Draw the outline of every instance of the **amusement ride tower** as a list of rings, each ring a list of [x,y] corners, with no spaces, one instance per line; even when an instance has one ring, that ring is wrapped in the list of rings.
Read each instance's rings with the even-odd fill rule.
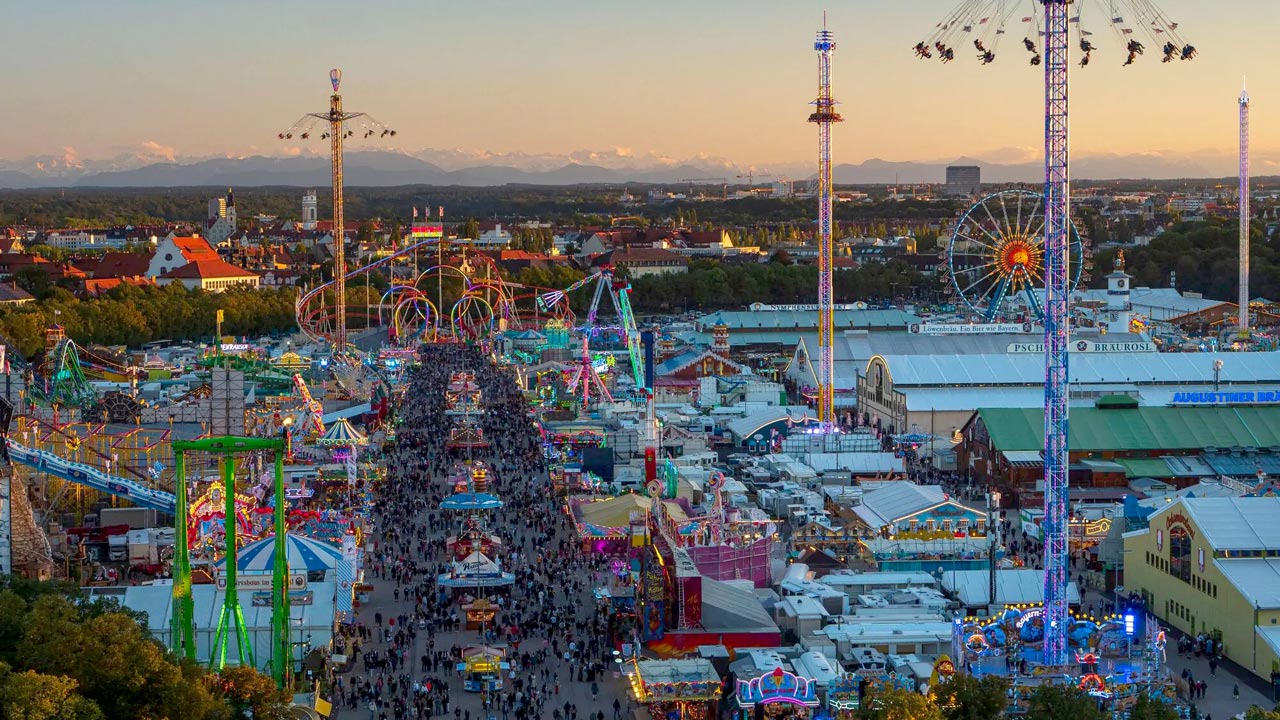
[[[818,310],[819,314],[818,411],[819,424],[825,434],[832,434],[837,426],[834,413],[833,287],[831,125],[844,120],[835,110],[835,103],[831,91],[831,61],[836,45],[831,32],[826,29],[826,21],[824,12],[824,27],[817,32],[814,48],[818,55],[818,96],[813,103],[816,107],[807,120],[818,125],[818,224],[817,228],[818,250]]]
[[[343,147],[345,139],[354,137],[358,128],[363,138],[396,136],[396,132],[384,126],[365,113],[344,111],[339,89],[342,77],[341,69],[330,70],[330,79],[333,91],[330,98],[330,106],[327,112],[306,114],[285,131],[277,135],[280,140],[309,139],[317,128],[322,131],[318,138],[330,140],[332,191],[333,195],[334,283],[335,317],[329,335],[335,354],[344,353],[347,345],[346,312],[346,278],[343,183]]]
[[[1249,330],[1249,281],[1250,249],[1249,245],[1250,221],[1250,200],[1249,121],[1250,95],[1243,88],[1239,100],[1239,289],[1238,328],[1241,335],[1247,334]]]
[[[1079,66],[1087,66],[1095,49],[1093,35],[1081,26],[1082,6],[1103,7],[1113,31],[1125,46],[1128,66],[1145,52],[1137,32],[1162,48],[1163,62],[1194,59],[1197,49],[1180,39],[1177,23],[1170,22],[1149,0],[1110,0],[1109,5],[1083,0],[1036,0],[1044,6],[1043,28],[1029,29],[1022,42],[1034,67],[1043,64],[1045,83],[1045,173],[1043,207],[1045,380],[1044,385],[1044,516],[1041,527],[1044,541],[1043,665],[1062,668],[1068,664],[1068,446],[1068,367],[1071,221],[1070,210],[1068,108],[1068,82],[1070,33],[1075,30],[1082,55]],[[962,0],[927,41],[914,46],[919,58],[936,57],[946,64],[956,58],[955,42],[971,43],[983,65],[994,62],[1000,40],[1007,34],[1005,25],[1022,3],[1015,0]],[[1043,38],[1043,57],[1033,38]],[[1027,15],[1021,22],[1031,24],[1037,19]]]

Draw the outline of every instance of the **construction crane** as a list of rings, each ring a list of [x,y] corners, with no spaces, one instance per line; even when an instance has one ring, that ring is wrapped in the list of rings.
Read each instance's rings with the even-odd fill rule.
[[[695,178],[691,179],[683,179],[680,181],[689,183],[689,190],[688,195],[691,200],[693,196],[694,183],[703,183],[707,184],[714,183],[720,183],[722,186],[722,199],[727,199],[727,178]]]
[[[758,172],[753,169],[749,169],[747,174],[743,175],[744,174],[737,175],[737,179],[741,179],[746,178],[748,181],[748,191],[754,187],[756,177],[763,178],[773,177],[773,175],[767,171]]]

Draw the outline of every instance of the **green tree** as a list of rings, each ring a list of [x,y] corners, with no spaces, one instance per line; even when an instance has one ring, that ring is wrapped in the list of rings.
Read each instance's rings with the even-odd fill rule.
[[[70,677],[46,675],[32,671],[13,672],[7,664],[0,663],[0,718],[7,720],[99,720],[104,717],[101,709],[93,702],[77,693],[77,682]]]
[[[1006,706],[1006,693],[1009,685],[1005,679],[997,676],[987,676],[980,679],[964,674],[956,674],[949,680],[932,689],[936,703],[943,709],[943,717],[947,720],[988,720],[999,716]]]
[[[289,710],[291,696],[278,688],[272,679],[248,667],[226,668],[219,672],[218,683],[226,699],[238,717],[244,716],[247,709],[255,720],[286,720],[291,717]]]
[[[1025,716],[1025,720],[1105,720],[1105,714],[1098,709],[1097,702],[1084,692],[1075,687],[1046,684],[1039,686],[1029,699],[1029,705]]]
[[[779,249],[770,257],[770,262],[786,266],[793,265],[794,261],[789,252],[785,249]]]
[[[372,220],[366,220],[361,222],[358,229],[357,240],[358,243],[370,243],[374,241],[376,229]]]
[[[1144,694],[1140,694],[1134,706],[1130,709],[1129,720],[1178,720],[1179,714],[1170,704],[1153,700]],[[1280,720],[1280,716],[1276,716],[1271,720]]]
[[[890,690],[891,691],[876,694],[866,701],[858,716],[864,720],[942,720],[941,710],[927,698],[913,691],[901,690]]]
[[[478,239],[480,236],[479,222],[474,218],[470,216],[465,222],[457,237],[464,239]]]
[[[55,287],[46,270],[37,265],[30,265],[19,270],[12,275],[13,281],[22,289],[39,299],[47,298]]]

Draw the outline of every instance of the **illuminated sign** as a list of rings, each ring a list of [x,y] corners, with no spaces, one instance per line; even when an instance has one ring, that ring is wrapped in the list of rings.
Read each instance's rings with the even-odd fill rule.
[[[957,334],[1027,334],[1032,332],[1033,327],[1031,323],[998,323],[976,324],[927,324],[913,323],[908,326],[908,331],[913,334],[934,335]]]
[[[222,343],[220,347],[223,353],[241,353],[249,351],[251,347],[249,344],[239,343]]]
[[[1043,608],[1038,607],[1029,609],[1020,616],[1015,622],[1015,628],[1020,629],[1030,621],[1041,618],[1043,612]]]
[[[1175,392],[1170,404],[1181,405],[1255,404],[1273,404],[1280,403],[1280,391],[1260,391],[1256,392],[1247,391],[1243,392]]]
[[[1178,525],[1181,529],[1185,531],[1190,538],[1194,539],[1195,535],[1195,531],[1191,526],[1189,519],[1181,513],[1172,513],[1166,517],[1166,528],[1172,530],[1173,526]]]

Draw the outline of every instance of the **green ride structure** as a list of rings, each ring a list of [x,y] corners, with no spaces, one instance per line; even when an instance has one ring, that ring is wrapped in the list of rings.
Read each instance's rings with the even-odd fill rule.
[[[287,555],[287,535],[283,464],[288,442],[285,438],[258,438],[223,436],[190,441],[174,441],[176,510],[175,527],[180,530],[175,546],[173,585],[172,647],[182,657],[196,661],[196,649],[190,554],[185,530],[188,526],[188,507],[186,467],[187,453],[211,454],[219,458],[226,507],[225,512],[226,551],[225,560],[226,588],[216,633],[209,660],[210,667],[216,670],[226,666],[228,649],[234,640],[238,665],[256,666],[237,591],[237,531],[235,499],[235,478],[238,456],[259,451],[271,451],[274,461],[274,557],[272,579],[272,674],[280,688],[291,687],[292,652],[288,631],[289,605],[289,573]]]

